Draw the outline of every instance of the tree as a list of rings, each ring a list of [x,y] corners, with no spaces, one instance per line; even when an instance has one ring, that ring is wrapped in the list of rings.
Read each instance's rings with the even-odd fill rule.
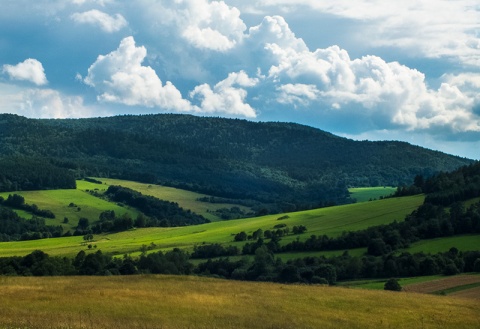
[[[474,263],[473,268],[474,266],[474,271],[476,272],[480,272],[480,258],[477,258]]]
[[[384,286],[384,290],[397,291],[401,291],[402,289],[402,288],[397,279],[393,278],[391,278],[386,282]]]
[[[382,238],[374,238],[376,239],[372,239],[368,245],[367,250],[368,255],[379,256],[389,253],[392,249],[387,245],[386,244]]]
[[[87,241],[92,241],[94,237],[93,238],[93,234],[89,234],[91,233],[84,235],[83,240],[89,242]]]
[[[234,240],[238,242],[241,241],[246,241],[247,239],[247,234],[243,231],[239,233],[235,235],[235,236]]]
[[[86,218],[82,218],[84,217],[80,218],[78,223],[77,228],[78,230],[82,230],[82,231],[87,229],[89,225],[89,220]]]

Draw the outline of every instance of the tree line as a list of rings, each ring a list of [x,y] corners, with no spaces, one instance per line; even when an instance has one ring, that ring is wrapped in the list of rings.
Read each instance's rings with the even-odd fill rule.
[[[234,261],[224,258],[209,260],[195,265],[191,263],[189,254],[179,249],[174,249],[168,252],[143,253],[137,259],[127,256],[116,258],[98,251],[88,253],[82,250],[73,259],[65,257],[51,256],[41,251],[37,250],[25,256],[0,258],[0,275],[43,276],[76,275],[119,275],[150,274],[205,275],[237,280],[264,281],[291,283],[335,284],[337,281],[367,278],[404,277],[441,274],[452,275],[467,272],[480,272],[480,251],[459,251],[452,247],[448,252],[433,254],[416,253],[414,254],[406,253],[377,256],[366,255],[361,257],[352,257],[346,251],[343,255],[329,258],[321,257],[306,257],[285,262],[275,257],[265,246],[261,246],[255,252],[253,259],[244,258]]]
[[[4,242],[7,241],[32,240],[62,236],[63,232],[62,226],[54,226],[46,225],[45,219],[34,216],[29,220],[22,218],[15,212],[10,209],[0,205],[0,241]]]

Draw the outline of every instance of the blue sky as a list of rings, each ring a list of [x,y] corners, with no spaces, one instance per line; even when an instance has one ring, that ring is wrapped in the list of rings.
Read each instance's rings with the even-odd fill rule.
[[[246,119],[256,121],[282,121],[306,124],[346,137],[363,140],[400,140],[468,158],[480,159],[480,5],[477,0],[406,0],[399,2],[375,0],[232,0],[218,1],[196,0],[147,0],[131,1],[109,0],[3,0],[0,15],[0,113],[12,113],[35,118],[71,118],[109,116],[121,114],[178,113]]]

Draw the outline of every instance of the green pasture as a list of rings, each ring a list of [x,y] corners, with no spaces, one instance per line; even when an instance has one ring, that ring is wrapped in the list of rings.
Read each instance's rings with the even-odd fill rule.
[[[363,188],[350,188],[348,189],[352,198],[357,200],[357,202],[364,202],[372,200],[377,200],[383,197],[389,196],[396,192],[396,187],[365,187]]]
[[[122,215],[127,213],[135,219],[139,212],[130,208],[121,206],[93,196],[84,190],[78,189],[57,190],[25,191],[0,193],[0,195],[6,199],[9,194],[18,194],[24,196],[26,204],[36,204],[40,209],[51,210],[55,215],[56,219],[46,219],[47,225],[63,225],[65,230],[74,230],[78,223],[78,220],[83,217],[89,219],[91,223],[97,221],[101,212],[108,210],[114,210],[117,215]],[[31,218],[32,215],[24,211],[16,211],[19,215],[25,218]],[[62,224],[65,217],[69,218],[68,224]],[[68,206],[72,203],[76,205],[74,207]]]
[[[165,250],[177,247],[192,250],[194,245],[205,243],[217,243],[235,245],[241,248],[245,242],[233,242],[235,234],[244,231],[249,234],[260,228],[265,231],[280,223],[292,227],[296,225],[303,225],[307,227],[307,232],[301,235],[290,235],[282,239],[283,244],[298,238],[303,240],[314,234],[319,235],[325,234],[332,237],[339,236],[343,232],[364,229],[371,226],[390,223],[396,220],[401,221],[423,202],[423,196],[410,196],[412,197],[394,198],[376,201],[331,207],[293,213],[289,213],[287,219],[277,220],[285,214],[270,215],[261,217],[215,222],[200,225],[168,228],[151,228],[137,229],[113,234],[95,235],[94,239],[98,249],[108,253],[119,254],[139,252],[143,245],[152,246],[154,250]],[[0,243],[0,256],[25,255],[36,249],[40,249],[52,255],[74,255],[87,246],[82,246],[82,237],[72,237],[30,241]]]
[[[152,185],[131,181],[101,178],[95,178],[107,184],[103,186],[96,184],[96,188],[105,189],[110,185],[118,185],[135,190],[143,194],[155,197],[159,199],[178,203],[181,208],[189,209],[193,212],[199,214],[212,221],[219,221],[218,217],[208,211],[214,211],[218,209],[225,208],[238,207],[246,213],[252,212],[251,208],[234,204],[220,204],[197,201],[197,199],[208,195],[175,188],[157,185]],[[79,189],[88,188],[95,188],[95,186],[90,185],[86,185],[82,182],[78,180],[77,185]]]
[[[421,240],[412,244],[406,251],[413,253],[417,253],[421,252],[435,254],[433,253],[445,252],[449,251],[453,247],[454,247],[461,251],[468,251],[479,250],[480,246],[480,235],[462,235],[464,236],[459,236],[439,238],[426,240]]]

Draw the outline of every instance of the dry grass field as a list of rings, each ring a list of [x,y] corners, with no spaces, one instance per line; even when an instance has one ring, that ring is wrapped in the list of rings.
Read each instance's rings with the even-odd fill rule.
[[[475,300],[399,292],[374,291],[322,286],[285,285],[269,283],[241,282],[182,276],[124,276],[117,277],[0,277],[1,304],[0,311],[0,328],[36,328],[40,329],[53,328],[71,329],[82,328],[241,328],[454,328],[478,328],[480,324],[480,305]]]

